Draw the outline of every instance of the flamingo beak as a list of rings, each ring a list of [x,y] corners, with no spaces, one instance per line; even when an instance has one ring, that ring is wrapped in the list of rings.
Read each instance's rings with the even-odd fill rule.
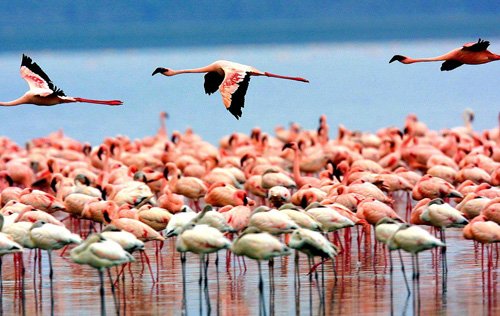
[[[394,55],[389,62],[390,63],[395,62],[393,61],[397,61],[401,62],[407,58],[407,57],[400,55]]]
[[[292,148],[292,143],[287,143],[282,147],[282,151],[283,151],[288,148]]]
[[[155,74],[162,73],[166,71],[166,69],[162,67],[157,67],[159,68],[156,68],[152,74],[153,77]]]

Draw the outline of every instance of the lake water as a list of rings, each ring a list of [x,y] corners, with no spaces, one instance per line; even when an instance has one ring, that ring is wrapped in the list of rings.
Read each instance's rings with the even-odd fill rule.
[[[0,134],[11,138],[21,144],[32,138],[42,136],[58,129],[79,140],[98,144],[107,136],[121,134],[136,138],[153,134],[158,128],[158,113],[166,110],[170,115],[168,130],[182,130],[190,126],[206,140],[215,143],[223,136],[236,131],[246,132],[258,125],[266,132],[273,132],[275,125],[286,125],[293,120],[306,128],[316,128],[319,115],[327,113],[331,127],[343,124],[350,129],[373,131],[386,126],[402,126],[407,113],[415,113],[434,130],[462,125],[462,112],[467,106],[476,112],[475,129],[491,128],[498,125],[497,115],[500,110],[498,80],[500,62],[477,66],[463,66],[451,72],[441,72],[439,63],[406,65],[387,63],[395,53],[418,57],[439,55],[475,38],[459,40],[445,40],[317,44],[192,47],[187,48],[72,51],[31,51],[0,54],[0,100],[13,100],[25,92],[27,85],[19,76],[19,68],[22,52],[30,55],[47,73],[56,85],[63,89],[67,95],[100,99],[121,99],[126,103],[119,108],[88,104],[70,104],[48,107],[25,105],[13,108],[1,107]],[[200,67],[219,59],[225,59],[251,65],[261,70],[287,75],[302,76],[310,80],[310,84],[259,77],[252,78],[242,118],[238,121],[225,109],[218,93],[208,96],[203,93],[203,74],[189,74],[172,77],[150,76],[158,65],[175,69]],[[490,38],[492,51],[500,52],[500,39]]]
[[[349,248],[336,258],[337,281],[333,275],[331,261],[324,264],[324,282],[309,281],[307,260],[303,254],[299,262],[299,282],[294,278],[294,255],[276,259],[274,270],[274,291],[270,290],[267,262],[263,262],[264,292],[267,315],[349,315],[496,315],[500,313],[498,275],[498,256],[493,269],[489,269],[481,263],[481,250],[471,242],[462,238],[460,229],[448,229],[447,243],[448,273],[443,275],[439,253],[428,251],[421,253],[419,257],[421,274],[419,283],[411,279],[411,258],[406,253],[403,257],[412,295],[407,295],[397,255],[393,253],[394,265],[392,295],[389,259],[380,248],[374,253],[373,243],[362,242],[358,249],[355,229]],[[98,315],[100,311],[99,280],[96,269],[73,264],[66,253],[62,258],[60,250],[53,253],[54,270],[53,304],[51,300],[47,255],[43,252],[42,273],[33,269],[34,253],[26,250],[24,256],[26,271],[24,291],[25,302],[23,307],[21,282],[16,280],[11,256],[3,256],[3,293],[1,305],[5,314],[48,315],[53,311],[54,315]],[[161,251],[158,264],[155,258],[155,246],[149,242],[147,249],[150,258],[154,277],[158,277],[159,282],[153,282],[150,271],[141,264],[140,256],[136,254],[137,262],[133,263],[131,270],[125,269],[125,282],[122,278],[117,284],[115,305],[107,276],[105,302],[107,315],[135,315],[181,315],[183,294],[181,266],[174,240],[169,239]],[[210,257],[208,290],[212,315],[259,315],[258,269],[255,261],[246,259],[247,271],[233,258],[230,267],[226,266],[225,251],[220,251],[218,273],[214,264],[214,254]],[[197,255],[188,254],[186,287],[187,315],[207,315],[208,306],[204,295],[204,287],[198,284],[199,259]],[[325,309],[321,308],[317,284],[325,296]],[[117,270],[111,269],[114,280]],[[72,231],[78,231],[77,226],[71,226]]]

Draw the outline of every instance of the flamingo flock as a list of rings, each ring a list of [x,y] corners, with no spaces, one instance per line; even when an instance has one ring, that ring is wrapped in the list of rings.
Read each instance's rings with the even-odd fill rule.
[[[189,253],[199,255],[199,298],[201,303],[203,284],[207,313],[211,313],[208,266],[211,253],[216,256],[215,264],[218,274],[219,252],[226,251],[226,269],[237,266],[243,273],[248,269],[244,257],[256,260],[259,273],[259,314],[275,313],[272,301],[266,307],[262,260],[269,263],[269,293],[274,296],[275,285],[274,264],[281,257],[291,256],[294,249],[296,281],[303,272],[309,275],[309,297],[313,297],[312,284],[316,283],[322,316],[326,313],[325,277],[337,280],[341,268],[336,258],[353,254],[390,257],[392,290],[392,252],[397,250],[408,293],[414,292],[419,309],[419,253],[429,250],[441,264],[442,287],[445,291],[448,267],[446,230],[461,230],[464,239],[473,241],[475,249],[481,246],[481,263],[490,271],[498,268],[500,233],[500,125],[490,130],[476,131],[472,128],[473,111],[464,111],[465,126],[437,131],[430,129],[411,113],[402,126],[382,128],[375,133],[352,131],[340,124],[335,138],[331,138],[327,115],[320,116],[318,129],[307,130],[292,122],[289,129],[277,127],[273,135],[255,127],[249,134],[235,133],[221,138],[218,148],[190,130],[167,133],[166,125],[167,113],[160,113],[160,128],[155,135],[133,140],[125,136],[108,137],[95,146],[72,139],[60,131],[30,140],[23,148],[6,137],[0,137],[0,292],[4,255],[13,254],[16,274],[24,282],[25,264],[34,252],[33,269],[41,268],[42,250],[48,255],[52,313],[54,307],[52,252],[60,250],[60,256],[98,270],[100,283],[101,315],[106,313],[104,294],[104,272],[107,272],[114,298],[116,283],[125,281],[125,266],[146,263],[153,283],[160,283],[159,272],[154,273],[146,248],[154,247],[157,270],[163,257],[173,255],[163,245],[175,238],[175,250],[180,253],[183,278],[182,312],[186,313],[191,294],[186,292],[186,263]],[[226,109],[237,118],[241,117],[250,76],[263,76],[307,82],[305,78],[284,76],[260,71],[253,67],[221,60],[202,68],[175,70],[159,67],[152,73],[170,76],[187,73],[205,73],[205,92],[210,95],[219,89]],[[0,105],[13,106],[21,104],[50,105],[79,102],[121,106],[121,100],[101,100],[67,97],[28,56],[22,55],[21,74],[31,88],[21,98]],[[444,61],[441,70],[452,70],[464,64],[480,64],[498,60],[500,56],[488,51],[489,42],[480,39],[477,43],[469,43],[442,56],[418,59],[397,55],[390,60],[406,64],[431,61]],[[414,288],[412,292],[407,282],[402,250],[412,256]],[[307,255],[308,269],[301,272],[300,253]],[[325,275],[325,262],[332,262],[331,275]],[[352,246],[354,234],[357,242],[357,253]],[[110,267],[118,267],[115,278]],[[380,244],[386,246],[377,254]]]
[[[500,239],[500,143],[498,128],[482,131],[460,128],[433,131],[411,114],[401,129],[394,127],[384,128],[374,133],[351,131],[340,125],[336,139],[320,131],[329,127],[326,116],[321,117],[319,130],[307,130],[291,126],[287,138],[281,138],[256,128],[248,135],[236,133],[222,139],[218,148],[207,142],[190,130],[183,133],[174,131],[169,139],[164,122],[167,115],[160,113],[161,127],[155,135],[133,140],[125,136],[109,137],[96,146],[78,142],[59,131],[31,140],[24,149],[4,136],[0,140],[1,255],[14,253],[16,266],[22,267],[27,259],[19,256],[22,252],[46,250],[50,264],[52,252],[62,248],[61,255],[68,256],[75,262],[96,268],[100,274],[102,296],[104,292],[103,272],[110,267],[124,265],[118,275],[126,274],[123,267],[139,260],[132,255],[139,250],[141,264],[147,263],[153,282],[163,282],[154,273],[145,248],[154,246],[156,261],[170,254],[162,245],[169,238],[174,238],[184,267],[188,252],[200,255],[200,290],[204,283],[207,308],[211,308],[207,285],[210,276],[207,272],[209,254],[226,249],[226,267],[241,265],[241,260],[232,261],[230,253],[256,260],[260,272],[259,287],[260,314],[266,314],[272,307],[266,307],[260,261],[269,261],[270,291],[274,290],[274,261],[276,257],[291,255],[294,248],[297,262],[300,252],[307,255],[311,280],[321,266],[324,281],[324,262],[332,261],[333,278],[337,278],[338,266],[333,258],[353,251],[351,235],[356,234],[359,255],[362,247],[370,251],[372,239],[387,245],[387,250],[409,252],[414,258],[413,280],[418,281],[420,273],[418,258],[420,252],[435,248],[442,249],[434,255],[441,260],[442,273],[455,268],[447,265],[446,255],[447,243],[445,232],[450,229],[462,229],[464,238],[486,247],[486,267],[494,270],[498,265],[498,243]],[[326,297],[318,287],[320,305],[325,306]],[[183,311],[190,296],[184,292]],[[406,201],[405,206],[398,207],[399,201]],[[51,282],[54,278],[52,268],[49,275]],[[109,276],[111,285],[118,282]],[[103,314],[105,301],[101,300]]]

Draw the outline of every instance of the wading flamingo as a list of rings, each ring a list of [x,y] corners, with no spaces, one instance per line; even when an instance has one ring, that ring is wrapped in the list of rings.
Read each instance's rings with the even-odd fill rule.
[[[83,243],[71,250],[70,255],[74,262],[80,264],[87,264],[97,269],[99,273],[100,285],[101,307],[101,315],[105,315],[104,285],[103,270],[110,267],[135,261],[132,255],[126,251],[116,242],[110,239],[107,239],[100,234],[93,234],[86,239]],[[113,282],[111,281],[113,292]]]
[[[419,252],[437,247],[445,248],[446,246],[443,242],[436,238],[424,229],[418,226],[402,223],[392,235],[387,242],[388,247],[390,251],[401,249],[412,254],[413,273],[413,280],[419,280],[419,274],[420,276],[419,267],[418,254]],[[409,287],[406,280],[406,276],[403,267],[403,262],[400,255],[401,263],[405,281],[409,295]],[[417,293],[419,293],[419,285],[417,282]]]
[[[241,235],[232,243],[231,248],[232,251],[235,255],[248,257],[257,261],[259,273],[259,301],[260,305],[259,310],[264,312],[262,314],[266,315],[266,310],[264,298],[262,273],[261,264],[261,260],[270,260],[275,257],[289,255],[290,253],[290,249],[279,241],[277,238],[266,232],[262,232],[256,227],[251,226],[243,231]]]
[[[65,103],[81,102],[110,105],[121,105],[123,102],[119,100],[99,100],[87,99],[76,97],[69,97],[60,89],[56,87],[44,71],[37,64],[33,62],[31,58],[23,54],[20,72],[21,72],[21,77],[26,80],[29,86],[30,90],[18,99],[7,102],[0,102],[0,106],[14,106],[22,104],[33,104],[43,106],[50,106]]]
[[[182,254],[180,255],[182,268],[183,282],[183,311],[186,307],[186,252],[191,252],[200,255],[200,276],[199,280],[200,290],[200,303],[201,301],[201,286],[204,278],[204,288],[208,311],[209,315],[211,312],[211,308],[208,290],[208,255],[205,260],[205,255],[216,252],[222,249],[228,249],[231,245],[231,241],[226,238],[221,231],[205,224],[197,224],[206,214],[212,211],[211,205],[206,205],[203,211],[198,216],[183,227],[181,232],[178,236],[176,242],[176,250]],[[218,265],[218,259],[216,259],[216,265]],[[200,305],[200,314],[202,314],[201,309]]]
[[[156,68],[152,74],[153,75],[160,73],[166,76],[172,76],[185,73],[206,73],[204,85],[205,93],[211,94],[219,90],[222,96],[225,107],[229,111],[238,119],[241,117],[245,99],[245,95],[250,81],[250,76],[264,76],[306,82],[310,82],[303,78],[278,75],[267,72],[263,72],[251,66],[244,65],[233,62],[223,60],[219,60],[205,67],[192,69],[176,70],[160,67]]]
[[[389,62],[398,61],[404,64],[408,64],[420,62],[444,61],[441,67],[441,71],[450,71],[464,64],[470,64],[472,65],[488,63],[496,60],[500,60],[500,55],[491,52],[487,50],[488,46],[490,45],[489,41],[486,41],[479,39],[478,42],[472,42],[464,44],[462,47],[455,49],[443,55],[429,58],[416,58],[416,59],[400,55],[394,55]]]

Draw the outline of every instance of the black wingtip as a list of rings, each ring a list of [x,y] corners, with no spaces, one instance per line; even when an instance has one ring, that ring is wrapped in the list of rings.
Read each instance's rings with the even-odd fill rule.
[[[395,61],[399,61],[400,62],[406,59],[407,57],[400,55],[395,55],[390,59],[389,63],[391,63]]]

